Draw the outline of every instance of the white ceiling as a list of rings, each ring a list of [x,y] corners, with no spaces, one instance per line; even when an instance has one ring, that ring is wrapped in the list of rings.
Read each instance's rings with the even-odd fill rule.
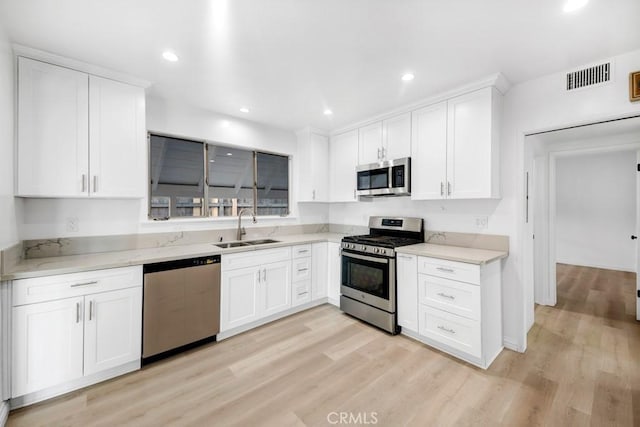
[[[326,129],[334,129],[484,77],[501,70],[512,84],[640,48],[640,0],[592,0],[583,10],[570,14],[562,13],[563,0],[186,0],[0,0],[0,19],[13,42],[128,73],[152,82],[151,95],[185,102],[211,110],[294,130],[309,125]],[[169,64],[160,57],[165,49],[174,49],[181,61]],[[399,77],[409,70],[417,76],[413,82],[402,82]],[[335,113],[330,119],[321,113],[328,107]],[[243,105],[251,109],[248,115],[238,111]]]

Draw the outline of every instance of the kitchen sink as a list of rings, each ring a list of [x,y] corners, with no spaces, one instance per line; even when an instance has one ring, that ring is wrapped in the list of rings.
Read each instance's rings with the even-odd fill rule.
[[[224,249],[231,248],[247,246],[252,246],[273,243],[278,243],[278,240],[270,239],[260,239],[258,240],[244,241],[240,241],[214,244],[217,246]]]
[[[227,242],[229,243],[224,243],[214,244],[217,246],[224,249],[229,248],[240,247],[245,246],[249,246],[249,243],[247,242]]]
[[[268,239],[262,239],[258,240],[246,241],[249,245],[259,245],[272,243],[276,243],[280,242],[278,240]]]

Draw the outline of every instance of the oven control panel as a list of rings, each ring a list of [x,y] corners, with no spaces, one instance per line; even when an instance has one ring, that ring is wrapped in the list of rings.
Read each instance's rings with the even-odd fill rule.
[[[395,253],[394,249],[369,245],[357,244],[359,243],[342,242],[341,245],[342,248],[356,252],[375,255],[390,257],[395,257]]]

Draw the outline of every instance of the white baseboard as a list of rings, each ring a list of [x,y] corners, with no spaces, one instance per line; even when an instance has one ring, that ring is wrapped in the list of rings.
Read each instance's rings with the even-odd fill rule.
[[[582,267],[595,268],[608,270],[629,272],[636,273],[635,267],[630,268],[625,266],[613,265],[606,265],[590,263],[586,263],[577,261],[567,260],[562,260],[558,259],[556,263]]]
[[[14,409],[32,404],[54,397],[107,380],[140,369],[141,363],[140,359],[132,362],[91,375],[66,383],[39,391],[16,397],[10,400],[10,409]]]
[[[320,305],[330,302],[326,297],[297,306],[288,309],[284,311],[258,320],[223,332],[218,333],[216,337],[217,341],[220,341],[274,321]]]
[[[522,348],[515,340],[509,337],[503,337],[503,343],[504,347],[510,350],[518,352],[523,353],[525,352],[526,348]]]
[[[10,406],[9,401],[4,401],[1,403],[0,410],[0,424],[1,426],[5,426],[8,419],[9,412],[10,410]]]

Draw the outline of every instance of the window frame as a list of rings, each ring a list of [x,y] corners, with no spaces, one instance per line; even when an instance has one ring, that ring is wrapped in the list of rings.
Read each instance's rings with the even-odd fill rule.
[[[197,220],[222,220],[230,218],[235,218],[235,216],[209,216],[209,182],[208,151],[210,145],[248,151],[251,152],[253,157],[253,204],[252,208],[257,218],[286,218],[291,216],[291,208],[292,192],[291,188],[292,178],[292,174],[291,155],[230,144],[198,139],[158,132],[147,131],[147,157],[148,163],[147,182],[148,186],[147,203],[147,219],[150,221],[170,221],[175,220],[182,221],[186,220],[190,221]],[[204,169],[203,202],[202,204],[203,214],[198,216],[171,217],[171,210],[168,217],[155,217],[151,215],[151,202],[153,197],[152,190],[151,174],[152,170],[151,141],[151,136],[170,138],[203,144],[202,160]],[[287,205],[286,213],[279,215],[257,215],[258,199],[258,193],[257,180],[258,166],[257,161],[258,153],[275,155],[287,158],[288,162]]]

